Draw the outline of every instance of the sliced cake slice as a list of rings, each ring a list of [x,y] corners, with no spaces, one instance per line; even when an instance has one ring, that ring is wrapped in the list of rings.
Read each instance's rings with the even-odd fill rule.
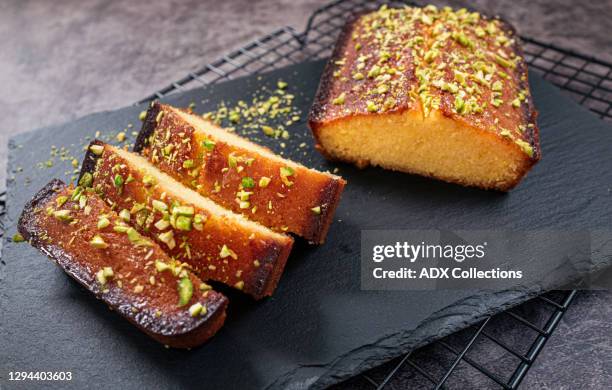
[[[25,207],[19,220],[18,228],[23,237],[32,245],[48,256],[68,274],[109,306],[158,342],[177,348],[186,348],[198,346],[214,335],[223,324],[226,316],[227,299],[221,294],[212,290],[190,271],[185,265],[170,258],[159,246],[127,226],[115,212],[91,190],[67,187],[60,180],[53,180],[36,194]]]
[[[323,243],[345,184],[342,178],[333,174],[320,172],[283,158],[260,146],[221,128],[199,116],[155,102],[149,109],[134,149],[143,155],[162,170],[193,189],[228,208],[275,230],[297,234],[314,243]]]
[[[276,232],[222,207],[211,200],[186,187],[151,164],[141,156],[95,140],[89,147],[83,164],[80,181],[83,185],[92,186],[126,223],[130,224],[140,233],[154,240],[173,257],[189,264],[202,279],[220,282],[244,291],[257,299],[271,295],[276,287],[292,247],[293,240],[290,236]]]

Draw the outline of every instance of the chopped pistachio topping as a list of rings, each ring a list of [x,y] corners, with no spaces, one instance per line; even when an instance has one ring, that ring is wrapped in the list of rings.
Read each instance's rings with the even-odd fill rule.
[[[259,187],[263,188],[267,187],[270,183],[271,182],[271,178],[267,177],[263,176],[265,177],[261,177],[259,181]]]
[[[152,203],[153,208],[158,211],[161,212],[165,212],[168,210],[168,206],[163,202],[158,200],[153,200]]]
[[[64,222],[68,222],[72,220],[73,219],[70,213],[70,210],[57,210],[53,212],[53,216],[57,219]]]
[[[222,258],[232,257],[233,259],[237,259],[237,256],[235,252],[230,249],[227,245],[223,245],[220,251],[220,252],[219,256]]]
[[[206,139],[202,141],[202,146],[209,151],[211,151],[213,150],[215,146],[215,142],[211,140],[207,139]]]
[[[274,136],[276,132],[272,127],[266,125],[262,125],[261,128],[263,132],[266,136]]]
[[[89,150],[93,153],[98,156],[102,155],[102,154],[104,150],[104,146],[102,145],[98,145],[94,144],[89,147]]]
[[[138,243],[142,238],[142,237],[138,232],[137,230],[130,226],[126,232],[126,233],[130,242],[134,243]]]
[[[332,100],[332,104],[337,105],[342,105],[345,103],[346,93],[342,92],[339,96]]]
[[[112,268],[113,267],[103,267],[103,268],[99,270],[96,274],[96,278],[99,283],[103,286],[107,284],[108,280],[114,277],[114,272]]]
[[[241,185],[245,188],[253,188],[255,185],[255,181],[250,177],[243,177],[241,183]]]
[[[184,277],[179,281],[178,286],[179,301],[178,306],[181,307],[187,305],[191,299],[193,294],[193,285],[191,281],[188,277]]]
[[[68,199],[68,197],[66,196],[60,196],[56,198],[56,203],[57,207],[62,207],[66,202]]]
[[[195,210],[193,206],[177,206],[173,207],[172,212],[173,215],[192,216],[195,214]]]
[[[244,281],[238,281],[238,282],[234,284],[234,287],[239,290],[242,290],[244,287]]]
[[[169,249],[174,249],[176,245],[175,239],[174,238],[174,234],[172,230],[169,230],[169,231],[162,233],[158,235],[159,240],[167,245]]]
[[[161,231],[165,230],[170,226],[170,222],[169,221],[164,219],[161,219],[154,224],[155,228],[156,228]]]
[[[131,217],[130,211],[126,209],[122,209],[119,213],[119,215],[120,219],[126,222],[129,222]]]
[[[145,186],[151,186],[156,184],[156,181],[154,177],[148,174],[145,174],[143,177],[142,181]]]
[[[294,175],[294,170],[290,167],[281,167],[280,170],[280,177],[282,181],[285,185],[289,187],[293,185],[294,183],[289,180],[288,178]]]
[[[200,303],[198,302],[190,306],[189,311],[189,313],[191,317],[195,317],[199,316],[204,308],[204,306]]]
[[[139,114],[139,119],[140,121],[144,121],[146,119],[147,111],[141,111]]]
[[[194,166],[194,161],[192,160],[185,160],[182,165],[184,167],[182,168],[187,168],[187,169],[195,167]]]
[[[201,292],[212,290],[212,286],[211,286],[206,283],[202,282],[199,287],[200,291],[203,291]]]
[[[180,215],[176,218],[176,220],[175,224],[177,229],[185,231],[190,231],[192,227],[192,218],[186,216]]]
[[[19,233],[15,233],[12,237],[12,242],[17,243],[24,242],[25,240],[23,236]]]
[[[80,179],[78,183],[79,186],[84,187],[91,187],[91,186],[93,182],[93,176],[91,173],[87,172],[85,172]]]
[[[102,237],[98,235],[95,235],[90,242],[90,245],[95,248],[100,249],[104,249],[108,247],[108,244],[104,241]]]
[[[103,229],[109,226],[110,224],[110,220],[105,216],[100,216],[98,220],[97,227],[99,229]]]
[[[317,206],[312,208],[311,209],[311,210],[314,214],[319,215],[321,214],[321,206]]]
[[[117,188],[122,188],[123,184],[124,184],[124,180],[122,176],[118,174],[116,174],[114,178],[114,186]]]
[[[157,115],[156,118],[156,122],[159,123],[163,117],[165,112],[160,110]]]
[[[155,267],[158,272],[162,272],[168,270],[172,269],[171,268],[168,264],[159,260],[156,260],[155,263]]]
[[[533,157],[533,147],[527,142],[520,139],[515,140],[516,144],[530,157]]]

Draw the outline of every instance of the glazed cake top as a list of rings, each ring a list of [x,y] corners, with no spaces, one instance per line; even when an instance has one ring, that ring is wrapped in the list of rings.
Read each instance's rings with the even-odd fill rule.
[[[392,8],[382,6],[379,10],[358,16],[347,23],[337,43],[335,50],[323,76],[310,116],[310,122],[315,125],[354,115],[391,113],[409,109],[420,109],[426,118],[436,111],[472,126],[494,132],[513,141],[530,157],[536,158],[539,153],[534,111],[529,89],[526,66],[513,28],[502,20],[489,18],[477,13],[462,9],[455,11],[448,7],[440,8],[431,5],[423,8],[414,7]]]

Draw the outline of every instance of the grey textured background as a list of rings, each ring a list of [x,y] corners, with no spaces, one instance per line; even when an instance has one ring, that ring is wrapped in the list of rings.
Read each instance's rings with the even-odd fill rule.
[[[301,31],[310,12],[326,2],[321,0],[286,0],[166,1],[140,0],[129,1],[83,0],[30,1],[6,0],[0,3],[0,35],[3,39],[0,51],[0,111],[0,182],[5,182],[6,142],[11,134],[72,119],[89,113],[128,105],[190,71],[251,40],[280,26],[290,25]],[[608,293],[581,293],[524,382],[524,388],[608,388],[612,380],[612,295]],[[612,1],[575,2],[570,0],[549,1],[543,0],[491,1],[444,1],[455,6],[466,5],[491,13],[499,13],[514,24],[522,33],[607,60],[612,62]]]

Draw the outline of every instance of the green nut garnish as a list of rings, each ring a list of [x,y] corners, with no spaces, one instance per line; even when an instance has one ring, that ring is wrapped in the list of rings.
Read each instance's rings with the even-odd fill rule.
[[[19,233],[15,233],[12,238],[12,242],[17,243],[24,242],[25,240],[23,236]]]
[[[98,156],[102,155],[104,148],[102,145],[91,145],[89,148],[89,150],[93,153]]]
[[[103,216],[101,216],[98,221],[97,226],[98,229],[102,229],[107,227],[110,225],[110,221],[107,217]]]
[[[179,215],[176,219],[176,220],[175,224],[177,229],[185,231],[190,231],[191,229],[192,223],[192,219],[189,217],[181,215]]]
[[[68,197],[66,196],[60,196],[56,198],[56,203],[57,207],[60,207],[64,205],[64,204],[68,199]]]
[[[314,214],[319,215],[321,214],[321,208],[320,206],[316,206],[316,207],[311,208],[311,210]]]
[[[156,260],[155,263],[155,267],[158,272],[162,272],[171,269],[170,265],[159,260]]]
[[[337,105],[342,105],[345,103],[345,99],[346,95],[344,92],[339,95],[339,96],[332,100],[332,104]]]
[[[144,174],[142,181],[145,186],[150,186],[156,184],[156,181],[154,177],[150,175],[146,174],[145,176]]]
[[[153,200],[152,203],[154,209],[161,212],[164,212],[168,210],[168,206],[163,202],[158,200]]]
[[[135,243],[139,241],[140,241],[141,237],[137,230],[132,227],[129,227],[126,232],[127,235],[130,242]]]
[[[58,210],[53,212],[53,216],[57,219],[64,222],[67,222],[72,220],[72,216],[70,214],[70,210]]]
[[[139,119],[140,121],[144,121],[146,119],[147,111],[141,111],[139,115]]]
[[[210,151],[214,149],[215,145],[215,142],[211,140],[208,139],[204,139],[206,140],[202,141],[202,146],[205,148]]]
[[[104,241],[102,237],[98,235],[95,235],[90,242],[90,245],[95,248],[100,249],[104,249],[108,247],[108,244]]]
[[[114,178],[114,186],[118,188],[120,188],[123,186],[124,182],[123,178],[121,175],[117,174]]]
[[[121,219],[126,222],[129,222],[131,217],[130,211],[126,209],[124,209],[120,211],[119,215],[120,219]]]
[[[182,165],[183,167],[188,169],[193,167],[194,165],[194,161],[192,160],[185,160]]]
[[[236,253],[231,250],[227,245],[223,245],[223,246],[221,249],[219,256],[222,258],[233,257],[231,258],[237,259],[237,257]]]
[[[259,181],[259,187],[264,188],[268,186],[271,181],[271,178],[267,177],[261,177]]]
[[[241,183],[244,188],[253,188],[255,185],[255,181],[250,177],[243,177]]]
[[[274,136],[275,132],[275,131],[272,127],[263,125],[261,128],[263,132],[266,136]]]
[[[172,214],[175,215],[192,216],[196,213],[194,207],[190,206],[175,206],[172,210]]]
[[[187,305],[191,299],[193,292],[193,285],[191,281],[188,277],[185,277],[180,280],[178,284],[179,302],[178,306],[181,307]]]
[[[87,172],[85,172],[82,176],[78,183],[79,186],[84,187],[91,187],[91,186],[93,182],[93,176],[91,173]]]
[[[96,274],[96,278],[101,285],[105,285],[108,281],[108,279],[110,279],[114,277],[114,272],[112,268],[113,267],[103,267],[103,268],[99,270]]]
[[[196,317],[200,315],[201,314],[206,314],[206,309],[202,304],[198,302],[190,306],[189,311],[189,313],[191,317]]]
[[[289,177],[294,175],[294,171],[292,168],[288,167],[281,167],[280,170],[280,175],[281,179],[285,185],[289,187],[293,185],[293,182],[289,181],[288,178]]]

